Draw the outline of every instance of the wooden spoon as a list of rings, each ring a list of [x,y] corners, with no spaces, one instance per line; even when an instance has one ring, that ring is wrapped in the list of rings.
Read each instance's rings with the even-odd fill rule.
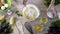
[[[54,3],[55,3],[55,0],[51,0],[51,2],[47,10],[47,11],[52,10],[53,16],[56,17],[57,17],[57,11],[56,11]]]

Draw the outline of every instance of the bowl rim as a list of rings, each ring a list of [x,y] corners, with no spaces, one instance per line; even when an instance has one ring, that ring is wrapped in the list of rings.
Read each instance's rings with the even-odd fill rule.
[[[23,11],[23,16],[27,19],[24,15],[24,11],[27,9],[25,8],[32,7],[35,9],[36,9],[36,10],[38,14],[35,18],[31,19],[33,20],[37,19],[39,17],[40,13],[40,11],[36,5],[33,4],[29,4],[24,7],[22,13]],[[28,20],[30,20],[29,18]]]

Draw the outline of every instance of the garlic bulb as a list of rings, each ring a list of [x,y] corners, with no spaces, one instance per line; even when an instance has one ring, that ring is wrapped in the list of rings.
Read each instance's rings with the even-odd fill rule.
[[[8,4],[4,4],[4,5],[7,9],[8,5]]]
[[[1,9],[4,10],[5,8],[5,6],[2,6]]]

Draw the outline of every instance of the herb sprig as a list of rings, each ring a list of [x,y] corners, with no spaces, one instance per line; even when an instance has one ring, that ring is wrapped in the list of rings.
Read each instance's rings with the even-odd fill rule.
[[[22,14],[18,11],[14,12],[19,16],[22,16]]]
[[[55,20],[57,21],[52,22],[50,27],[49,28],[48,32],[45,34],[60,34],[60,20]]]
[[[9,26],[9,21],[8,23],[5,19],[2,23],[1,21],[0,28],[0,34],[10,34],[14,31],[13,30],[11,26],[10,24]]]

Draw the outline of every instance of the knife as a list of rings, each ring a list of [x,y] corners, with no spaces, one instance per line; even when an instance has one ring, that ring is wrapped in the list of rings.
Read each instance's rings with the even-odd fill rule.
[[[33,34],[32,27],[30,23],[26,22],[24,25],[26,28],[30,33],[31,34]]]

